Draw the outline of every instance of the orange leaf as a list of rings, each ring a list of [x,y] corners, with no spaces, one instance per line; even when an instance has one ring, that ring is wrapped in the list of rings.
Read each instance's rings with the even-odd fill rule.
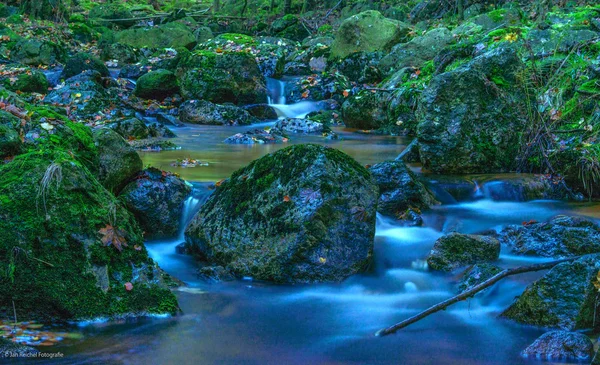
[[[121,230],[116,228],[109,224],[108,224],[103,228],[98,231],[102,236],[101,242],[106,246],[114,245],[119,251],[123,251],[123,246],[128,247],[127,242],[124,237],[126,233]]]
[[[343,96],[346,97],[348,97],[349,96],[349,92],[346,90],[343,91]]]
[[[126,290],[129,291],[133,290],[133,284],[130,282],[126,282],[124,285]]]
[[[291,200],[291,198],[290,197],[286,195],[285,197],[284,195],[283,201],[286,202],[290,202]]]

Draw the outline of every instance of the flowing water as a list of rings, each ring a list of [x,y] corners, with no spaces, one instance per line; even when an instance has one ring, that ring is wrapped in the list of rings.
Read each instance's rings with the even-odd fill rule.
[[[497,317],[528,284],[543,273],[534,273],[506,279],[473,298],[435,314],[393,335],[381,338],[373,336],[376,331],[406,318],[436,303],[456,294],[456,277],[428,272],[423,261],[436,239],[450,231],[469,233],[498,229],[507,224],[516,224],[533,219],[542,221],[560,213],[575,212],[598,217],[598,206],[586,204],[575,206],[553,201],[517,202],[518,198],[509,194],[502,199],[502,183],[481,183],[465,200],[457,201],[450,196],[439,196],[443,203],[425,214],[423,227],[404,227],[388,217],[378,216],[375,243],[375,264],[372,272],[354,276],[339,284],[275,285],[246,279],[232,282],[208,283],[197,278],[195,263],[190,257],[176,253],[175,247],[183,241],[183,229],[210,194],[209,182],[227,177],[238,167],[286,145],[224,145],[223,139],[250,127],[185,126],[174,130],[180,136],[174,141],[182,146],[181,150],[143,154],[144,163],[180,173],[182,177],[195,182],[192,196],[184,204],[180,235],[172,239],[147,243],[149,252],[162,268],[187,284],[176,291],[184,314],[171,318],[150,318],[118,323],[94,323],[80,327],[85,339],[75,343],[65,343],[50,350],[66,354],[60,364],[489,364],[526,364],[532,361],[520,357],[518,353],[545,331],[541,329],[519,325]],[[363,135],[338,128],[343,140],[326,142],[321,136],[295,136],[290,143],[322,143],[345,151],[365,165],[395,158],[409,142],[399,137]],[[515,256],[503,251],[498,265],[512,267],[544,260]],[[169,164],[176,159],[186,157],[207,161],[209,166],[182,169]]]

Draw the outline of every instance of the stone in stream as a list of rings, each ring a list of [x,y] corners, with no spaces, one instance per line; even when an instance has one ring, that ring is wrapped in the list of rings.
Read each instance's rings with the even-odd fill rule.
[[[521,353],[522,356],[551,361],[562,360],[588,360],[592,358],[594,347],[592,341],[585,335],[581,333],[564,331],[551,331],[544,334],[537,339]]]
[[[157,116],[157,121],[164,124],[168,124],[176,127],[180,127],[184,124],[176,117],[172,115],[164,113],[158,113]]]
[[[398,160],[402,161],[406,163],[415,163],[420,162],[420,157],[418,147],[418,141],[419,140],[415,139],[396,157],[396,160]]]
[[[146,234],[154,238],[161,237],[172,237],[176,235],[179,229],[179,223],[184,202],[191,191],[190,186],[180,178],[173,174],[153,168],[149,168],[140,172],[121,192],[119,197],[125,204],[128,210],[134,214]]]
[[[495,237],[463,234],[454,232],[439,238],[435,243],[427,258],[427,262],[429,267],[434,270],[447,271],[451,271],[465,265],[495,261],[499,258],[500,250],[500,243]]]
[[[319,122],[313,121],[309,119],[297,118],[287,118],[283,119],[279,119],[273,127],[272,130],[276,130],[282,134],[293,133],[303,133],[307,134],[314,133],[322,133],[326,131],[326,130],[323,124]]]
[[[567,262],[557,265],[540,279],[529,285],[523,293],[508,309],[503,312],[502,316],[512,319],[520,323],[566,330],[570,331],[589,328],[598,328],[600,321],[600,316],[597,312],[596,307],[598,291],[595,286],[600,268],[600,254],[585,256],[574,262]]]
[[[408,37],[408,33],[412,30],[411,26],[402,22],[386,18],[378,11],[370,10],[352,16],[342,22],[331,47],[331,53],[333,57],[343,58],[354,52],[364,51],[368,52],[381,51],[387,51],[394,45],[401,42]]]
[[[16,156],[14,160],[0,167],[0,230],[2,234],[0,241],[0,265],[7,268],[11,262],[14,266],[10,280],[3,280],[0,286],[0,311],[13,313],[11,297],[15,299],[18,317],[45,321],[66,320],[88,320],[103,317],[140,316],[151,314],[175,314],[178,310],[177,300],[166,285],[167,278],[149,256],[144,245],[142,232],[134,218],[109,191],[104,188],[90,170],[69,151],[57,147]],[[133,290],[127,291],[125,283],[133,283]]]
[[[600,252],[600,226],[593,221],[582,217],[559,215],[546,222],[539,223],[533,222],[523,225],[512,225],[505,228],[498,234],[501,243],[511,248],[514,253],[547,257],[569,257]]]
[[[342,118],[345,125],[349,128],[354,128],[366,130],[377,129],[386,125],[388,121],[386,110],[388,103],[387,99],[378,93],[374,93],[369,90],[363,90],[357,94],[347,98],[342,105]]]
[[[160,69],[145,74],[138,79],[135,87],[134,94],[139,97],[147,99],[151,99],[162,100],[179,92],[179,86],[175,74],[167,70]]]
[[[87,70],[78,75],[65,80],[65,86],[59,89],[55,89],[46,95],[43,100],[45,104],[55,105],[70,106],[72,114],[81,118],[88,118],[110,107],[111,103],[108,91],[104,86],[104,82],[101,74],[95,71]]]
[[[180,120],[186,123],[209,125],[249,125],[258,121],[245,110],[233,105],[220,105],[204,100],[190,100],[183,103],[179,109]]]
[[[89,71],[89,70],[98,72],[102,77],[109,77],[109,71],[107,67],[100,59],[95,56],[88,53],[78,53],[68,59],[62,72],[61,78],[67,79],[71,77],[76,76],[85,71]]]
[[[238,133],[225,139],[223,143],[232,144],[260,144],[281,143],[286,142],[288,138],[275,129],[268,130],[255,128],[242,133]]]
[[[111,124],[110,127],[125,139],[127,140],[138,139],[143,139],[149,137],[150,133],[146,124],[137,118],[126,118],[128,119],[121,120]]]
[[[239,277],[249,276],[259,280],[293,283],[340,281],[353,274],[367,270],[372,260],[378,190],[369,172],[352,158],[337,150],[314,144],[305,144],[288,147],[263,157],[240,169],[219,186],[188,227],[185,234],[189,248],[213,265],[222,265]]]
[[[380,196],[377,209],[380,213],[391,216],[399,217],[409,210],[416,212],[427,209],[431,206],[438,203],[430,191],[420,182],[412,171],[401,161],[387,161],[371,166],[370,171],[379,186]]]
[[[478,285],[489,279],[503,270],[499,267],[488,263],[479,263],[481,264],[476,264],[466,270],[459,282],[457,288],[459,293],[469,290]],[[482,291],[483,292],[487,291],[489,288]]]
[[[420,121],[417,128],[421,161],[424,168],[437,173],[477,173],[509,171],[515,168],[520,145],[519,141],[526,124],[527,99],[523,90],[518,85],[517,75],[523,68],[523,63],[514,49],[507,47],[498,47],[451,71],[434,76],[429,85],[422,94],[416,115]]]

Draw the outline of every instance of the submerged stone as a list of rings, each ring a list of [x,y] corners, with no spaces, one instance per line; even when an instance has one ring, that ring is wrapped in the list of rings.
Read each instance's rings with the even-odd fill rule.
[[[581,333],[562,331],[552,331],[544,334],[537,339],[520,354],[525,357],[532,357],[537,359],[550,360],[589,360],[593,354],[594,347],[592,341],[585,335]]]

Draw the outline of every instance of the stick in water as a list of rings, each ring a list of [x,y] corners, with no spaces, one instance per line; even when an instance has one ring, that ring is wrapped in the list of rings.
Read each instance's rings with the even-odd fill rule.
[[[570,258],[544,263],[518,267],[504,270],[487,280],[460,294],[437,304],[418,314],[405,320],[384,329],[379,330],[375,335],[378,336],[385,336],[393,333],[432,314],[444,309],[453,304],[466,299],[501,280],[506,277],[528,272],[532,272],[550,269],[561,263],[573,261],[584,256],[579,256]]]

